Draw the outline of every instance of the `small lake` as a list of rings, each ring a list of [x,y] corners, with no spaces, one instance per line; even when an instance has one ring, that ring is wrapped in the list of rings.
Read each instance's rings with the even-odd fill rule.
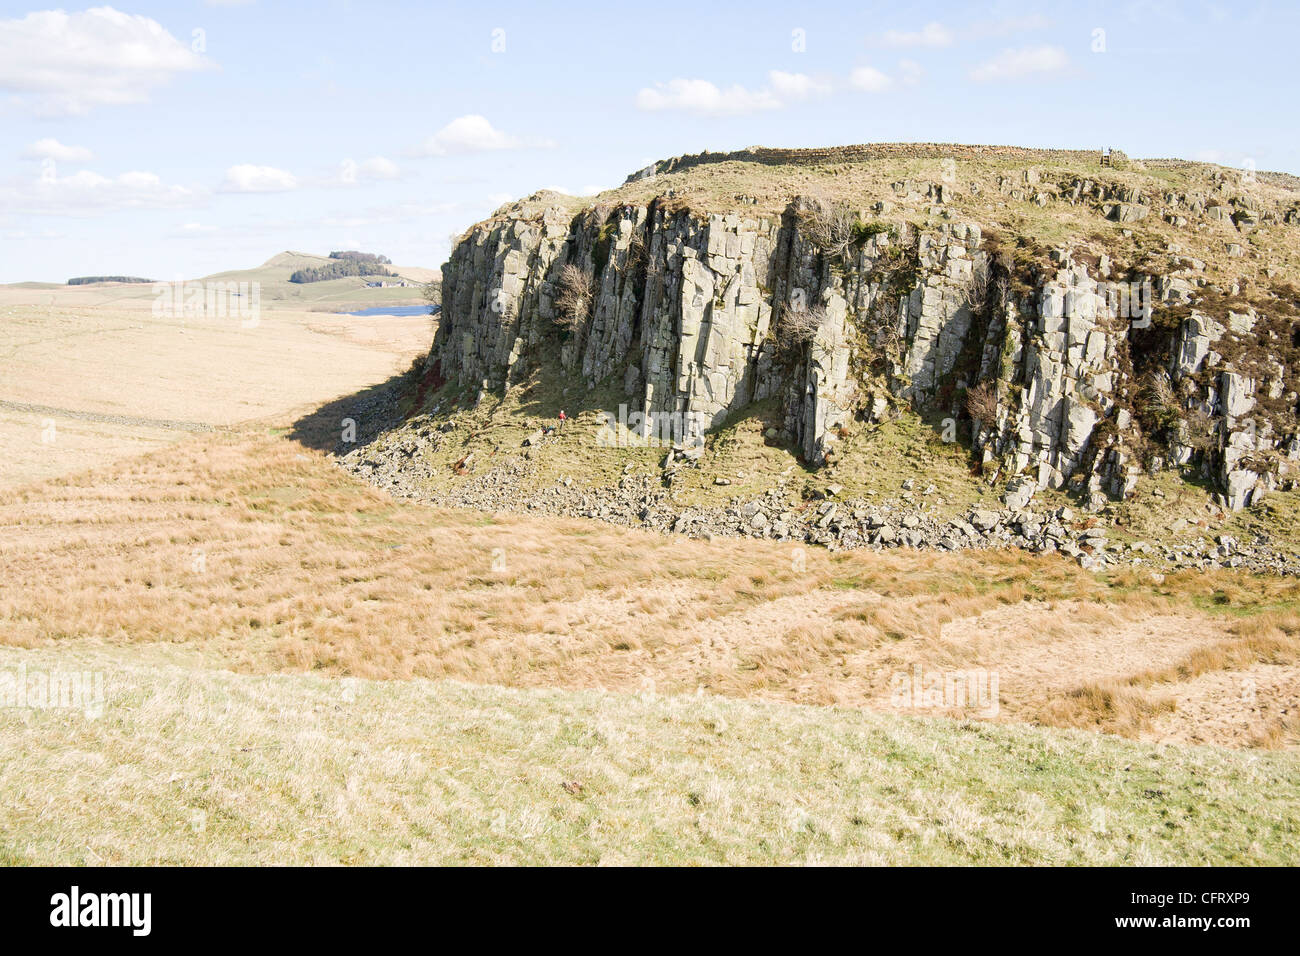
[[[364,317],[379,316],[410,316],[427,315],[439,310],[437,306],[421,305],[417,306],[396,306],[376,307],[355,311],[340,313],[348,315]]]

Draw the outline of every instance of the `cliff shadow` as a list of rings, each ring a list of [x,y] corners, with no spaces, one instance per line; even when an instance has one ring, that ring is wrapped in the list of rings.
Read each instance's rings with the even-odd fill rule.
[[[295,421],[286,437],[308,448],[332,454],[340,454],[369,444],[385,432],[402,423],[413,404],[425,373],[414,367],[405,372],[393,375],[385,381],[330,401]]]

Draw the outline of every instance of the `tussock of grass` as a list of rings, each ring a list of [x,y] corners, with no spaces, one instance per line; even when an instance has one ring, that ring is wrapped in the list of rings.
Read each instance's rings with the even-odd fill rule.
[[[1138,687],[1118,685],[1115,681],[1100,684],[1090,684],[1072,691],[1049,702],[1039,715],[1040,721],[1051,726],[1087,728],[1134,738],[1151,729],[1151,717],[1174,710],[1176,705],[1172,700],[1152,695]]]
[[[1293,665],[1300,661],[1300,615],[1295,612],[1262,611],[1252,616],[1226,624],[1222,637],[1196,647],[1180,659],[1166,666],[1139,671],[1122,680],[1086,684],[1046,704],[1038,714],[1039,721],[1056,726],[1089,727],[1136,738],[1151,730],[1152,717],[1175,710],[1176,705],[1166,692],[1170,686],[1187,683],[1202,675],[1228,671],[1245,671],[1257,663]],[[1253,731],[1252,746],[1275,748],[1295,742],[1300,724],[1295,714],[1284,713]],[[1238,602],[1247,598],[1248,589],[1223,585],[1232,589]]]

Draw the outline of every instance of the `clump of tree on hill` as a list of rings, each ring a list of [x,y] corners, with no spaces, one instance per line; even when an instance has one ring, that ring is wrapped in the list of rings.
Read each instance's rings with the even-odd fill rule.
[[[330,259],[350,260],[360,262],[366,262],[381,265],[392,265],[391,260],[386,256],[354,251],[333,251],[328,254]]]
[[[119,283],[150,284],[154,281],[147,278],[123,276],[87,276],[71,278],[66,283],[70,286],[110,282]]]
[[[351,252],[331,252],[329,264],[316,267],[307,267],[293,272],[289,278],[290,283],[307,283],[323,281],[352,276],[393,276],[397,275],[386,267],[392,262],[386,257],[367,253]]]

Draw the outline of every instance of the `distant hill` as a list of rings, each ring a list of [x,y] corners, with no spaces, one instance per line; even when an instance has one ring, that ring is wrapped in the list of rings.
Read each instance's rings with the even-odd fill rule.
[[[294,272],[350,264],[349,260],[295,251],[286,250],[271,257],[259,266],[220,272],[186,281],[260,284],[260,300],[263,308],[339,312],[386,306],[424,304],[427,283],[441,280],[441,270],[436,268],[383,265],[388,275],[365,276],[353,275],[305,283],[291,282]],[[52,283],[17,283],[4,286],[7,290],[34,293],[49,291],[58,293],[60,302],[65,296],[75,296],[78,304],[95,305],[113,303],[150,302],[154,297],[152,280],[124,277],[87,277],[72,280],[71,286]],[[55,301],[46,296],[39,300],[50,305]]]
[[[307,267],[327,264],[330,259],[326,256],[290,251],[284,251],[273,256],[259,267],[263,269],[272,268],[287,268],[291,270]]]
[[[342,311],[387,305],[415,305],[424,303],[424,286],[430,281],[440,279],[440,269],[383,266],[388,275],[351,275],[305,282],[293,280],[294,275],[344,265],[346,261],[326,256],[287,250],[273,256],[257,268],[216,273],[205,277],[200,281],[223,282],[259,282],[263,306],[286,308],[300,308],[315,311]]]

